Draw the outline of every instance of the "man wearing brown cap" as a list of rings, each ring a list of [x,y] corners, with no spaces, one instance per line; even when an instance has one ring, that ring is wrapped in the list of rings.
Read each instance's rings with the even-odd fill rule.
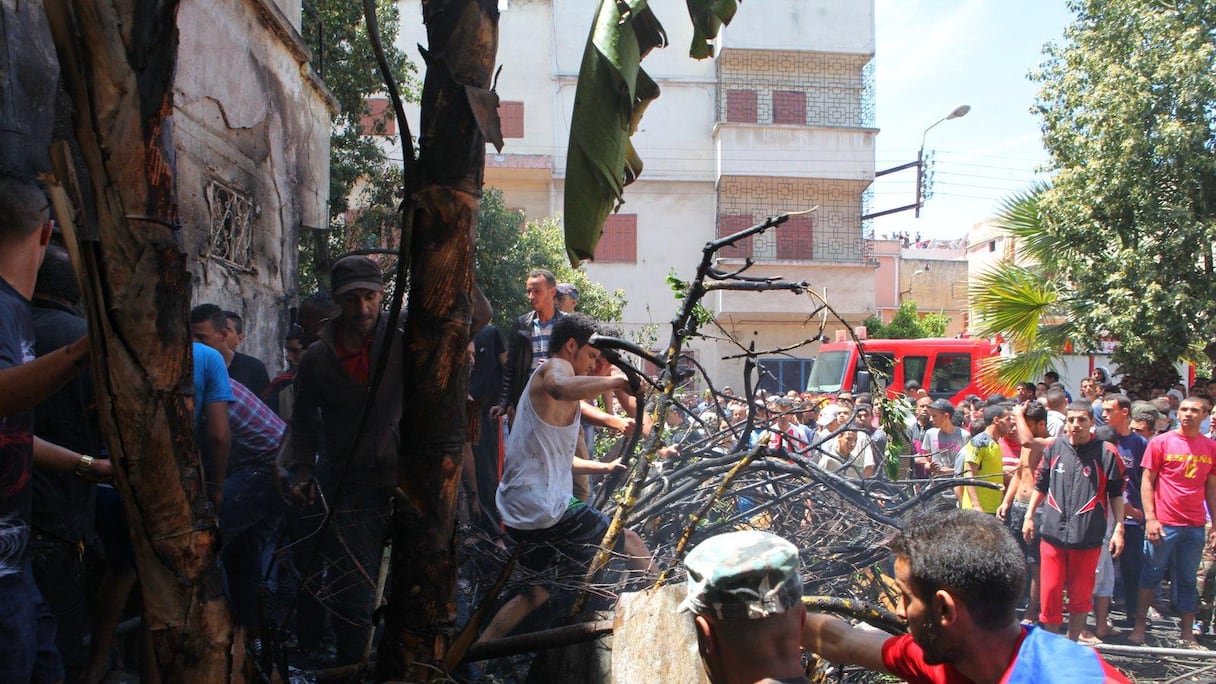
[[[300,569],[313,575],[305,578],[304,590],[323,594],[334,616],[338,665],[358,662],[365,647],[374,607],[373,583],[378,574],[382,553],[383,528],[391,511],[391,493],[395,483],[398,448],[398,425],[402,408],[401,330],[394,330],[385,368],[376,396],[368,397],[371,370],[382,352],[381,340],[389,333],[382,310],[383,280],[379,265],[365,256],[348,256],[336,262],[331,271],[332,296],[342,311],[319,331],[319,339],[301,356],[295,382],[297,390],[292,419],[292,447],[283,464],[291,475],[290,495],[299,505],[320,507],[317,487],[335,515],[317,539],[320,558],[301,560]],[[317,630],[301,629],[301,647],[319,647]],[[355,435],[366,400],[368,404],[368,421],[362,435]],[[328,564],[330,584],[321,588],[316,578]],[[318,524],[324,512],[318,511]]]

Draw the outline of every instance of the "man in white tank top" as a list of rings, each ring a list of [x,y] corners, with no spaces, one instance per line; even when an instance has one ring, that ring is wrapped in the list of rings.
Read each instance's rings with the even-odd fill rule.
[[[480,637],[484,641],[505,637],[530,613],[549,599],[550,591],[543,585],[556,578],[582,578],[609,524],[606,516],[572,496],[572,473],[605,474],[621,467],[620,459],[609,462],[591,461],[580,435],[580,402],[614,390],[631,391],[625,376],[590,376],[601,353],[588,342],[596,330],[595,320],[578,312],[558,319],[552,331],[549,360],[533,373],[519,400],[512,430],[507,440],[503,472],[495,499],[509,538],[521,546],[518,564],[535,584],[503,606]],[[651,568],[650,555],[640,537],[627,529],[620,545],[628,556],[630,569],[646,571]]]

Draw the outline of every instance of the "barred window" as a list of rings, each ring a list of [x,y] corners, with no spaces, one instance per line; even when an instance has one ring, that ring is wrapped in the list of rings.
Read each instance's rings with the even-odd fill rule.
[[[252,234],[255,209],[252,199],[229,187],[213,180],[207,188],[207,198],[211,216],[209,257],[226,262],[240,269],[250,269],[252,258]]]

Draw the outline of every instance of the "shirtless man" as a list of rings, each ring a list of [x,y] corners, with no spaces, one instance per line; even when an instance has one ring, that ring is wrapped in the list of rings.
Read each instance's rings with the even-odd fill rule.
[[[1029,600],[1025,616],[1032,621],[1039,612],[1039,576],[1038,567],[1040,563],[1039,542],[1037,536],[1028,541],[1022,536],[1022,528],[1029,502],[1035,487],[1035,477],[1044,449],[1052,440],[1047,434],[1047,409],[1043,404],[1031,401],[1015,407],[1014,412],[1017,433],[1022,445],[1018,467],[1011,477],[1003,500],[996,513],[997,517],[1006,523],[1018,541],[1027,561],[1029,582]]]
[[[630,391],[629,380],[621,375],[592,376],[601,351],[588,342],[596,330],[594,319],[576,312],[559,318],[554,325],[550,342],[550,359],[533,373],[521,395],[513,428],[507,440],[504,468],[496,499],[508,537],[521,546],[518,564],[539,578],[541,573],[551,580],[550,566],[558,565],[558,577],[581,579],[609,525],[605,515],[572,496],[572,473],[606,474],[622,467],[619,459],[608,462],[590,460],[580,433],[580,401],[618,390]],[[551,590],[536,583],[501,607],[481,636],[483,642],[507,635],[529,614],[548,600]],[[626,529],[620,541],[632,570],[650,571],[650,551],[636,534]]]

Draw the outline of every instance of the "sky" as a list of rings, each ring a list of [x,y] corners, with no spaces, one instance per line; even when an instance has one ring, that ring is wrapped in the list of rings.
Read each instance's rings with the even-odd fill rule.
[[[918,220],[912,210],[873,220],[876,236],[902,231],[928,238],[952,239],[965,236],[971,225],[994,216],[1002,199],[1029,186],[1048,159],[1041,143],[1039,118],[1030,112],[1039,86],[1026,77],[1043,61],[1043,44],[1059,39],[1072,17],[1063,0],[875,0],[876,55],[875,60],[876,124],[880,131],[876,139],[876,170],[882,170],[915,160],[923,131],[960,105],[971,105],[971,111],[962,118],[941,122],[926,135],[925,152],[934,156],[933,196],[926,201]],[[915,202],[915,169],[880,177],[874,182],[871,213]]]

